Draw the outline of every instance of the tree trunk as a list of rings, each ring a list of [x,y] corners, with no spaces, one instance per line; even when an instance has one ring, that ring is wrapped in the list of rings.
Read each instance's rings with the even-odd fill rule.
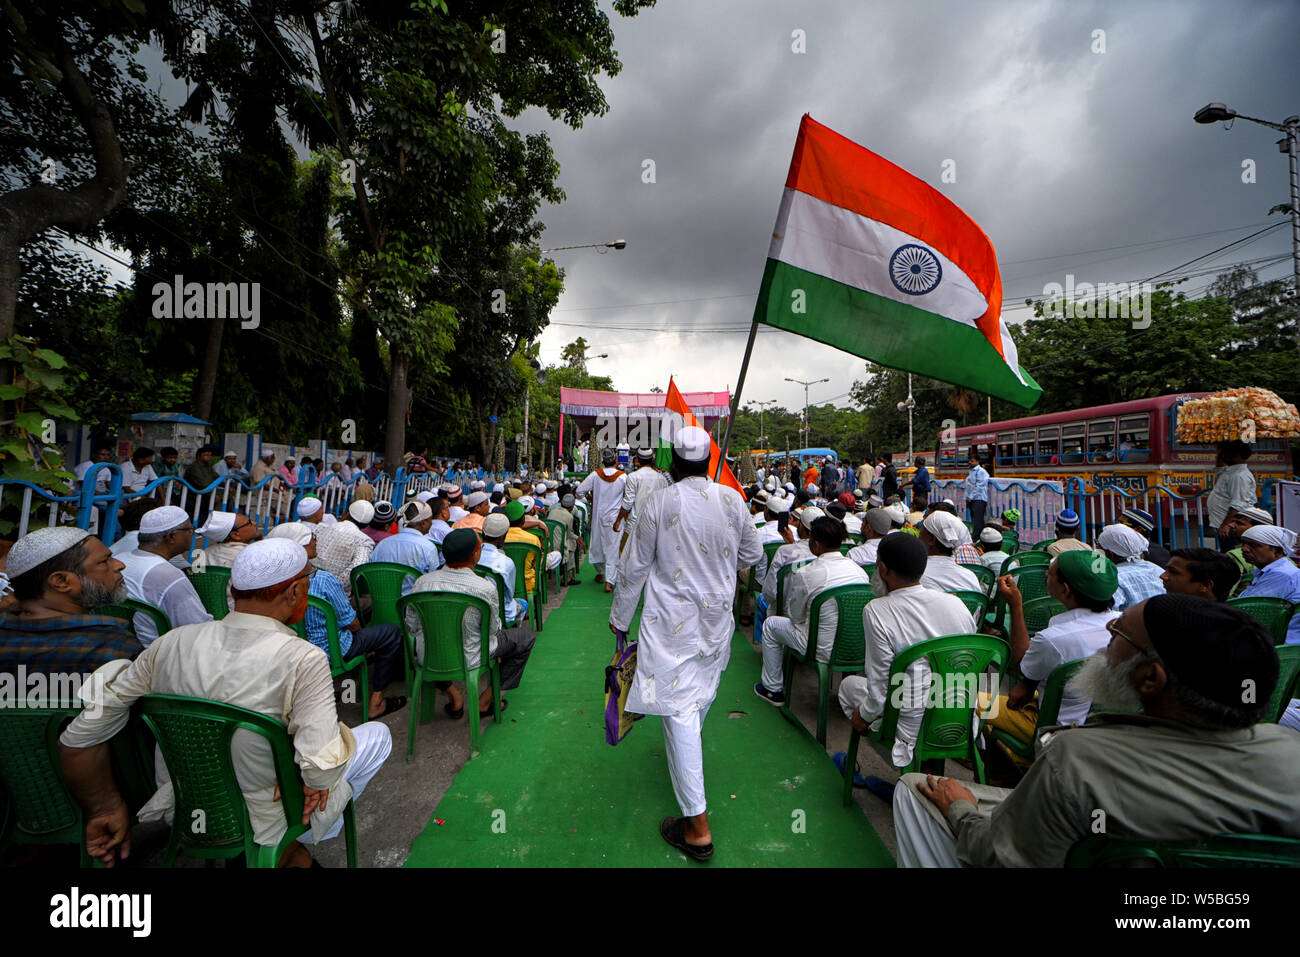
[[[401,463],[405,447],[406,416],[409,402],[409,391],[407,377],[407,359],[402,349],[394,343],[390,345],[390,380],[388,393],[387,420],[385,439],[385,470],[394,476]]]

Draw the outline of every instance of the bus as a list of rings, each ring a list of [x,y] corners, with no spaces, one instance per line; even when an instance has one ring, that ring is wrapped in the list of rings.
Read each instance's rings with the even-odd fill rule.
[[[1176,438],[1177,409],[1182,403],[1211,393],[1200,392],[1176,394],[964,427],[939,434],[935,478],[962,478],[968,471],[968,452],[975,447],[989,472],[996,477],[1061,481],[1063,488],[1072,478],[1081,480],[1087,493],[1110,488],[1133,494],[1163,486],[1191,496],[1212,486],[1216,451],[1214,445],[1183,445]],[[1287,439],[1260,439],[1248,464],[1258,480],[1290,478],[1294,469]]]

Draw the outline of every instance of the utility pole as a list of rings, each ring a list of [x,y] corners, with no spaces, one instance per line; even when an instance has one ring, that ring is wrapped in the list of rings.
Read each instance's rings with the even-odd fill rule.
[[[808,390],[810,385],[830,382],[829,378],[807,381],[790,378],[786,377],[785,381],[803,385],[805,389],[804,422],[804,430],[803,447],[808,448],[809,423],[808,418]]]

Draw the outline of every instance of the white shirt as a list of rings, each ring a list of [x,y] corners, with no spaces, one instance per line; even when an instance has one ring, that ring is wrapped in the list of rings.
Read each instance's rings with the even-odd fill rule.
[[[769,610],[774,613],[777,599],[778,579],[780,569],[794,562],[814,558],[807,539],[798,539],[793,543],[785,545],[775,551],[767,573],[764,577],[763,593],[769,605]],[[792,572],[787,574],[787,586],[789,577]]]
[[[122,486],[125,491],[136,492],[140,491],[149,483],[158,480],[152,464],[146,466],[142,471],[136,469],[133,462],[128,461],[121,466],[122,476]]]
[[[807,637],[813,600],[821,593],[836,586],[854,584],[869,585],[869,580],[863,568],[849,560],[846,556],[835,551],[822,554],[813,562],[788,574],[786,581],[785,609],[793,630],[803,637]],[[829,661],[838,625],[838,607],[834,601],[827,601],[820,608],[816,653],[817,661]]]
[[[952,557],[933,555],[928,558],[925,573],[920,581],[923,586],[940,591],[968,590],[983,593],[983,589],[974,573],[958,564]]]
[[[166,614],[174,629],[184,625],[212,621],[213,617],[204,607],[196,591],[182,571],[157,554],[136,550],[116,556],[125,566],[122,573],[130,596],[157,606]],[[153,620],[145,614],[137,613],[135,617],[135,630],[141,645],[147,648],[158,636]]]
[[[1120,616],[1117,611],[1094,612],[1085,608],[1076,608],[1052,617],[1047,626],[1030,638],[1029,646],[1018,668],[1024,678],[1037,682],[1040,699],[1052,670],[1063,663],[1089,657],[1109,644],[1110,636],[1105,624]],[[1060,707],[1057,724],[1083,723],[1091,704],[1091,700],[1072,693],[1067,683]]]
[[[733,627],[732,610],[737,570],[757,564],[763,557],[756,530],[746,518],[744,504],[739,494],[702,476],[693,476],[650,494],[642,504],[637,531],[623,553],[622,580],[615,591],[609,621],[617,629],[628,631],[644,589],[645,601],[638,630],[638,666],[626,707],[630,712],[664,715],[685,714],[709,705],[716,694],[718,680],[729,659]]]
[[[947,635],[970,633],[973,625],[972,614],[959,598],[920,586],[912,586],[897,589],[868,603],[864,611],[864,626],[866,646],[864,694],[855,703],[861,717],[878,729],[888,700],[895,691],[890,685],[890,670],[895,657],[902,651],[924,640]],[[899,717],[891,757],[895,767],[905,767],[910,763],[923,718],[930,685],[930,666],[924,658],[907,668],[907,680],[898,690]]]

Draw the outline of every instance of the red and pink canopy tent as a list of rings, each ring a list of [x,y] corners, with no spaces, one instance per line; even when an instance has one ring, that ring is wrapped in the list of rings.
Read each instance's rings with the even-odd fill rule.
[[[635,415],[656,419],[665,415],[665,393],[627,393],[565,388],[561,387],[559,455],[563,456],[564,422],[566,414],[584,431],[604,422]],[[681,396],[704,427],[709,428],[730,413],[730,391],[683,392]]]

